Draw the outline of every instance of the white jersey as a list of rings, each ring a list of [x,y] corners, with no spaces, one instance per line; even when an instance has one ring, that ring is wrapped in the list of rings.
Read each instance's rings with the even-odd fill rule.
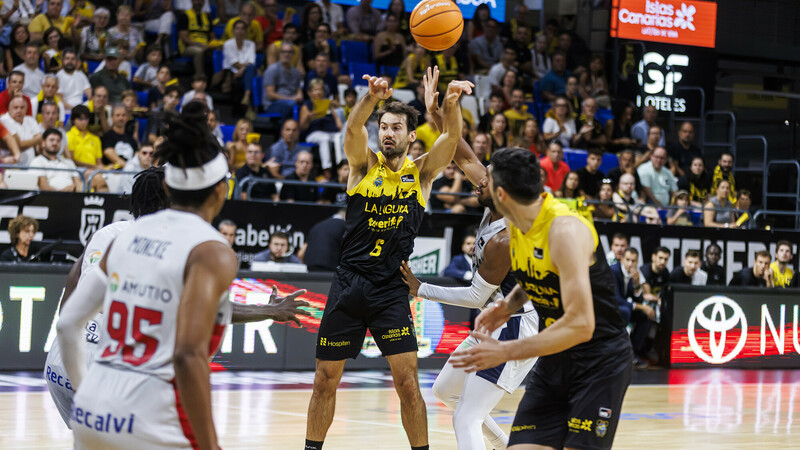
[[[106,326],[100,341],[102,352],[95,361],[109,367],[151,375],[169,382],[174,378],[173,356],[175,347],[177,314],[184,284],[184,271],[189,254],[196,246],[209,241],[216,241],[227,245],[227,241],[208,223],[195,214],[169,209],[140,218],[118,236],[106,257],[106,271],[110,279],[103,306]],[[211,352],[215,351],[226,325],[230,320],[231,309],[227,292],[220,299],[215,324]]]

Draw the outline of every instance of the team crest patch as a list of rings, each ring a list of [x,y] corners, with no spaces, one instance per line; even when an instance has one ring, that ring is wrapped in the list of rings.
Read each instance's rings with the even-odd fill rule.
[[[608,430],[608,422],[603,420],[598,420],[596,423],[596,435],[601,438],[605,436]]]
[[[534,247],[534,257],[538,259],[543,259],[543,253],[544,253],[542,248],[538,248]]]
[[[377,187],[379,187],[382,185],[383,181],[382,177],[377,177],[374,181],[374,185]]]
[[[413,183],[415,180],[415,178],[413,174],[409,174],[401,176],[401,182],[406,183]]]

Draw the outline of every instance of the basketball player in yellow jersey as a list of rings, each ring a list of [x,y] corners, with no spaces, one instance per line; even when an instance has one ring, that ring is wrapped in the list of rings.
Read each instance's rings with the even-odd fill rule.
[[[782,240],[777,243],[776,247],[775,260],[770,264],[769,268],[773,274],[774,287],[788,288],[791,284],[794,272],[789,266],[793,258],[791,242]]]
[[[538,161],[534,154],[524,148],[503,149],[492,156],[489,185],[495,206],[505,217],[509,229],[512,271],[519,284],[507,296],[482,312],[476,320],[474,336],[481,344],[455,353],[451,359],[455,367],[462,367],[471,372],[495,366],[506,361],[540,357],[517,411],[509,439],[509,449],[611,448],[625,392],[630,382],[633,354],[625,325],[615,303],[613,278],[592,222],[588,221],[548,194],[543,194]],[[490,337],[490,333],[502,325],[527,301],[532,301],[539,314],[540,333],[529,338],[501,342]]]
[[[417,345],[409,302],[409,288],[403,281],[399,266],[412,252],[414,239],[419,229],[434,178],[451,162],[461,135],[462,121],[459,98],[462,93],[471,93],[473,84],[465,81],[454,81],[449,84],[444,103],[443,131],[429,152],[413,161],[407,158],[408,147],[416,138],[417,111],[411,106],[398,102],[387,103],[379,115],[379,153],[368,148],[365,124],[378,102],[389,98],[393,92],[385,79],[363,75],[369,84],[369,93],[355,105],[348,119],[344,147],[350,168],[346,222],[340,264],[335,274],[319,329],[316,352],[317,361],[313,394],[309,405],[305,450],[320,450],[333,418],[336,390],[342,375],[346,358],[357,358],[368,328],[389,363],[401,405],[402,422],[412,449],[428,449],[426,410],[417,380]]]

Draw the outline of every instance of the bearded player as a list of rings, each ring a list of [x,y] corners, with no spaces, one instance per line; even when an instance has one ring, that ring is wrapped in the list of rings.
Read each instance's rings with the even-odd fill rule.
[[[452,160],[461,135],[462,123],[459,98],[462,93],[471,93],[473,84],[465,81],[454,81],[449,84],[444,103],[443,131],[428,153],[412,161],[407,157],[408,145],[416,139],[417,111],[411,106],[397,102],[388,103],[379,113],[379,153],[368,148],[365,124],[379,101],[388,99],[393,93],[385,79],[363,75],[369,84],[369,92],[354,106],[347,124],[344,148],[351,169],[347,184],[348,204],[340,264],[336,271],[320,326],[316,350],[317,361],[313,394],[309,406],[305,450],[320,450],[334,415],[336,390],[342,375],[346,359],[358,357],[368,328],[389,364],[400,401],[402,422],[412,449],[428,449],[426,410],[417,379],[417,344],[409,301],[409,289],[402,279],[400,265],[412,252],[414,239],[418,232],[434,179]]]
[[[538,160],[534,154],[523,148],[503,149],[492,156],[489,185],[495,206],[505,216],[510,236],[512,271],[518,283],[511,293],[478,316],[472,336],[482,342],[478,345],[455,353],[451,359],[453,365],[474,372],[509,361],[540,356],[517,411],[509,440],[509,449],[611,448],[616,430],[624,395],[630,382],[633,356],[629,338],[615,301],[613,277],[605,259],[593,224],[547,194],[543,194]],[[524,339],[500,342],[489,334],[504,324],[520,307],[532,301],[540,317],[540,333]]]

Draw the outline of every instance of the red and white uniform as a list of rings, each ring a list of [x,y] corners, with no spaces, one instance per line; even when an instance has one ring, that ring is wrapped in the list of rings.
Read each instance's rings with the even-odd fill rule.
[[[196,246],[210,240],[228,244],[213,227],[195,214],[170,210],[165,210],[139,219],[117,237],[107,255],[106,270],[109,279],[102,310],[104,319],[99,354],[88,370],[74,399],[70,421],[75,437],[75,449],[92,448],[146,449],[191,448],[195,446],[191,428],[180,403],[175,385],[173,360],[176,337],[176,326],[187,258]],[[209,355],[216,351],[231,313],[228,297],[226,293],[220,298]]]

